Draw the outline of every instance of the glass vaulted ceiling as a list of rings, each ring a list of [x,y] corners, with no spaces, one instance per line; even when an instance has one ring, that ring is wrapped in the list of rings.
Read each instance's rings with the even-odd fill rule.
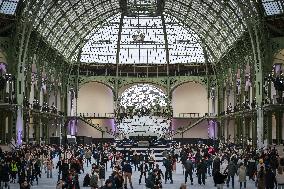
[[[70,60],[78,54],[81,45],[90,34],[96,30],[112,17],[122,12],[123,8],[121,6],[125,0],[63,0],[47,0],[39,1],[26,1],[27,13],[26,18],[34,20],[34,27],[50,45],[57,49],[65,58]],[[247,12],[247,15],[255,15],[250,13],[250,10],[246,0],[182,0],[151,0],[148,2],[155,2],[158,6],[162,2],[163,6],[162,13],[176,19],[179,24],[193,31],[198,35],[208,53],[209,60],[214,61],[222,56],[230,47],[242,34],[245,28],[242,22],[243,17],[242,12]],[[135,0],[137,1],[128,0],[128,6],[130,2],[134,3],[141,2],[142,9],[146,10],[148,0]],[[242,11],[238,4],[242,1]],[[150,8],[154,8],[151,4]]]
[[[271,15],[284,14],[284,1],[282,0],[262,0],[262,3],[266,13],[269,17]]]
[[[203,52],[199,38],[194,31],[188,29],[188,30],[181,26],[174,17],[166,15],[164,16],[165,22],[166,33],[164,33],[161,15],[153,17],[149,16],[124,17],[122,25],[121,36],[120,42],[118,39],[121,13],[112,17],[103,25],[98,29],[98,28],[87,37],[87,42],[84,46],[82,51],[81,62],[90,63],[116,63],[116,55],[119,54],[119,64],[161,64],[166,63],[166,52],[168,49],[169,55],[169,63],[205,63]],[[167,45],[166,47],[165,36],[167,39]],[[119,52],[118,52],[118,42],[120,47]]]
[[[19,2],[19,0],[0,0],[0,13],[5,14],[9,14],[11,15],[15,14],[16,9]]]

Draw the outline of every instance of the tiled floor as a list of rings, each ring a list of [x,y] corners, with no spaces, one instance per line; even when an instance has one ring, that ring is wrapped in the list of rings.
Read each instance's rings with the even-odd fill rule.
[[[179,189],[181,183],[184,183],[184,176],[182,172],[182,166],[178,162],[177,166],[177,170],[173,175],[173,179],[174,183],[172,184],[163,184],[163,188],[166,189]],[[55,188],[58,174],[57,175],[57,170],[54,170],[52,179],[47,179],[45,173],[39,181],[39,185],[36,185],[31,188],[47,189],[54,188]],[[201,185],[197,184],[197,178],[195,175],[194,180],[194,185],[190,185],[189,183],[187,188],[192,189],[205,189],[216,188],[214,186],[212,177],[208,176],[206,180],[206,184],[205,185]],[[137,171],[133,173],[133,183],[134,189],[146,189],[145,184],[143,184],[139,185],[138,180],[139,176],[139,172]],[[85,167],[85,173],[81,174],[80,177],[80,184],[82,187],[83,179],[84,177],[87,172],[90,172],[90,165],[89,167]],[[256,188],[253,181],[248,181],[247,184],[247,189],[251,189]],[[239,185],[237,175],[235,178],[235,189],[239,189]],[[18,189],[20,185],[16,184],[11,184],[11,189]],[[107,178],[111,174],[111,170],[109,167],[108,170],[106,174]],[[164,172],[164,166],[160,165],[160,166]],[[225,189],[228,187],[224,186]],[[142,182],[144,181],[142,178]]]

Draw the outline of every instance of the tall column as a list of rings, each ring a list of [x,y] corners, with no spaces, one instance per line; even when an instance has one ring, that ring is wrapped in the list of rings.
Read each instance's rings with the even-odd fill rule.
[[[4,114],[5,114],[2,110],[0,115],[1,115],[0,121],[1,119],[0,126],[0,144],[3,143],[4,143],[5,133],[5,118]]]
[[[263,112],[262,108],[259,107],[257,110],[256,126],[257,134],[256,132],[257,141],[257,145],[258,149],[262,148],[264,144],[263,128],[263,121],[264,115],[263,117]]]
[[[272,142],[272,114],[270,110],[269,113],[268,111],[266,116],[267,116],[266,120],[267,118],[267,142],[268,144],[272,144],[273,140]]]
[[[278,145],[282,143],[282,120],[283,116],[282,112],[278,110],[278,112],[277,110],[275,117],[276,115],[276,140]]]

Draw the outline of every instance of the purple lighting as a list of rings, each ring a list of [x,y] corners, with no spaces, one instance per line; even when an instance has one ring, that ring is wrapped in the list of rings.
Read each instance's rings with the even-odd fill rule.
[[[77,131],[77,120],[75,119],[73,119],[68,122],[68,126],[69,134],[73,136],[76,135]]]
[[[212,120],[209,121],[208,130],[208,137],[211,138],[216,138],[216,133],[217,125],[216,121]]]
[[[0,72],[3,74],[7,73],[6,72],[6,65],[7,67],[6,63],[2,62],[0,62]]]
[[[22,143],[23,126],[22,110],[19,108],[17,111],[17,115],[16,130],[16,141],[18,146],[20,146]]]

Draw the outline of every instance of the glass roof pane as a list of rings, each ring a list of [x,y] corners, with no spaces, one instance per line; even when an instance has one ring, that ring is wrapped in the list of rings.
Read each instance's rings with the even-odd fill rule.
[[[154,17],[148,16],[143,16],[129,17],[125,16],[123,22],[121,37],[119,57],[119,64],[162,64],[166,63],[166,54],[165,37],[162,22],[162,18],[158,16]],[[190,29],[186,30],[177,20],[167,14],[165,17],[165,23],[167,34],[168,44],[170,59],[169,58],[170,63],[201,63],[205,62],[202,48],[197,34]],[[82,49],[81,61],[87,63],[111,63],[115,64],[117,60],[116,59],[118,36],[120,14],[109,19],[106,23],[110,23],[102,26],[96,31],[93,32],[85,38],[89,40]]]
[[[164,37],[162,25],[162,21],[160,17],[126,17],[124,20],[124,24],[122,32],[121,41],[121,49],[127,50],[127,54],[120,54],[120,63],[128,63],[132,64],[139,63],[148,63],[153,64],[158,63],[156,64],[166,63],[166,54]]]
[[[200,63],[204,63],[205,61],[202,46],[201,48],[201,43],[197,34],[193,31],[189,29],[187,31],[184,26],[179,25],[177,20],[170,16],[166,16],[165,22],[166,22],[167,33],[169,49],[170,57],[170,63],[191,63],[195,62]]]
[[[104,25],[99,27],[98,31],[93,32],[88,36],[85,38],[90,40],[83,46],[81,57],[81,62],[92,63],[116,63],[115,56],[116,56],[116,52],[118,37],[119,20],[121,15],[120,14],[112,17],[107,20]]]
[[[266,13],[268,16],[272,15],[283,14],[284,4],[283,0],[262,0],[262,3]]]
[[[171,55],[180,53],[177,60],[170,58],[171,62],[185,62],[186,58],[179,57],[186,55],[188,62],[197,61],[191,55],[202,58],[202,51],[192,52],[174,51],[171,49],[185,49],[187,50],[196,47],[192,41],[192,36],[198,35],[206,45],[212,47],[213,56],[224,53],[235,40],[243,33],[244,29],[241,20],[243,16],[241,11],[236,1],[230,0],[225,2],[212,0],[200,1],[191,0],[187,1],[181,0],[165,0],[165,16],[170,15],[178,20],[183,25],[190,29],[183,36],[173,36],[173,39],[185,42],[180,44],[174,42],[169,40],[170,32],[177,30],[182,33],[183,26],[166,24],[167,32],[169,33],[168,40],[171,44],[169,50]],[[91,38],[97,30],[97,26],[110,21],[105,19],[117,14],[120,10],[120,0],[100,0],[96,1],[80,0],[57,1],[51,0],[43,0],[33,4],[31,9],[24,11],[35,11],[39,2],[41,2],[40,12],[36,15],[34,27],[45,38],[47,42],[52,42],[57,50],[59,46],[61,50],[68,45],[68,50],[64,50],[64,54],[71,53],[78,44],[78,40]],[[157,25],[161,25],[161,18],[157,16],[158,0],[126,0],[127,4],[127,13],[128,19],[134,21],[137,14],[144,16],[148,16],[140,26],[129,28],[123,27],[123,32],[126,32],[129,38],[121,42],[120,63],[132,63],[134,54],[138,56],[139,61],[135,60],[136,63],[140,62],[149,63],[165,63],[165,45],[162,27],[150,28],[144,29],[145,25],[154,19]],[[283,0],[262,0],[264,7],[272,14],[279,14],[283,13]],[[156,43],[154,44],[142,42],[135,44],[132,37],[137,34],[145,34],[145,39]],[[0,11],[9,4],[13,3],[17,5],[19,0],[0,0]],[[107,62],[116,62],[115,57],[109,56],[109,61],[103,59]],[[113,52],[116,54],[117,40],[114,42]],[[150,51],[152,57],[156,56],[156,59],[150,60]],[[247,4],[242,7],[248,10]],[[192,34],[190,28],[197,33]],[[196,45],[200,42],[197,36],[197,41]],[[130,24],[125,20],[125,25]],[[118,32],[116,27],[113,32]],[[70,36],[77,39],[69,39]],[[61,46],[57,43],[63,43]],[[247,0],[240,0],[244,2]]]
[[[11,15],[15,14],[16,9],[19,2],[19,0],[0,0],[0,13],[5,14],[9,14]]]

